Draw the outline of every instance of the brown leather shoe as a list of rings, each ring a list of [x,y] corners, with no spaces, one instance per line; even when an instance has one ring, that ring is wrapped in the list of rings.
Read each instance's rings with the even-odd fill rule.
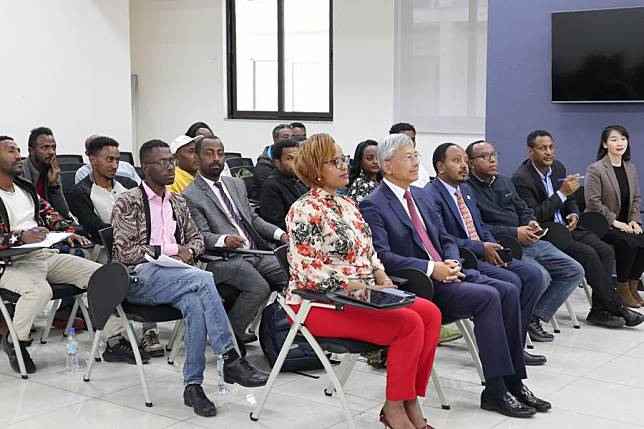
[[[644,303],[644,301],[638,292],[639,280],[629,280],[628,285],[629,283],[629,288],[634,298],[640,305],[641,307]]]
[[[631,291],[630,287],[629,282],[619,282],[619,280],[616,284],[617,291],[624,305],[631,308],[639,308],[641,307],[638,301],[634,297]]]

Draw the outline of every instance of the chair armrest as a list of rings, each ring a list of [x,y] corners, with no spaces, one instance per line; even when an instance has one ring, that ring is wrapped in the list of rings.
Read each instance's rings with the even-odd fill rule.
[[[434,289],[432,280],[425,272],[412,268],[407,268],[393,273],[390,277],[398,277],[403,279],[407,282],[399,285],[401,290],[408,292],[414,293],[415,295],[425,299],[431,300],[433,297]]]
[[[321,302],[326,303],[333,303],[333,300],[325,293],[320,292],[308,289],[295,289],[291,291],[291,293],[300,297],[305,300]]]
[[[243,254],[259,256],[270,255],[274,255],[273,251],[262,250],[242,249],[234,249],[223,247],[216,247],[211,249],[207,249],[204,255],[218,257],[221,259],[226,260],[230,257],[230,254]]]
[[[390,280],[396,285],[399,286],[403,286],[407,284],[408,282],[409,281],[405,278],[394,276],[389,276]]]
[[[511,236],[505,235],[501,235],[503,236],[496,237],[499,243],[505,248],[511,249],[512,254],[513,259],[521,259],[523,255],[523,250],[522,246],[517,239]]]
[[[461,259],[461,264],[462,268],[467,269],[478,269],[478,259],[474,253],[468,249],[463,247],[459,247],[459,252]]]

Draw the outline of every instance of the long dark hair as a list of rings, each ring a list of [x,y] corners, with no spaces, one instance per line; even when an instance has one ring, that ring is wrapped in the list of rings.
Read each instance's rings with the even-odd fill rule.
[[[377,141],[369,139],[359,143],[356,148],[353,159],[353,163],[350,168],[349,175],[349,187],[360,174],[362,170],[362,166],[361,165],[364,152],[367,147],[372,146],[377,146]],[[379,173],[378,178],[381,178]]]
[[[597,160],[600,160],[605,157],[608,151],[604,146],[607,142],[609,136],[612,131],[616,131],[626,138],[628,142],[627,148],[625,152],[622,156],[623,161],[630,161],[630,137],[628,132],[623,126],[619,125],[611,125],[604,128],[601,134],[601,138],[597,155]]]

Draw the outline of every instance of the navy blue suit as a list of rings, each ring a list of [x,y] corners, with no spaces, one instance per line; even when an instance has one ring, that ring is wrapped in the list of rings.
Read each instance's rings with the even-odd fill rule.
[[[459,189],[472,218],[475,228],[480,240],[474,240],[470,239],[456,203],[443,183],[437,179],[427,184],[424,188],[434,200],[439,215],[442,219],[448,234],[456,241],[457,245],[473,252],[479,258],[478,271],[490,277],[514,284],[520,292],[522,328],[523,339],[527,331],[533,311],[544,289],[543,275],[537,267],[515,259],[508,263],[506,268],[498,267],[483,260],[483,242],[497,243],[495,239],[484,223],[478,208],[476,199],[467,184],[460,184]]]
[[[519,292],[515,285],[488,277],[474,270],[465,270],[466,277],[463,282],[451,283],[434,282],[434,294],[433,301],[441,310],[445,319],[455,319],[474,318],[475,332],[484,374],[486,379],[513,375],[520,378],[526,378],[520,311]],[[392,190],[384,182],[360,203],[360,211],[372,230],[373,244],[380,259],[389,273],[404,268],[414,268],[427,272],[429,258],[409,216]],[[443,259],[460,259],[457,245],[447,232],[436,210],[435,204],[423,189],[411,186],[411,194],[427,229],[427,233],[432,243]]]

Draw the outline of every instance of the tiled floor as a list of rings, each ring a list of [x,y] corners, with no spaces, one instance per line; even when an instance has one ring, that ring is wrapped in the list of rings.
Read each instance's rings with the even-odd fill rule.
[[[321,394],[327,380],[322,371],[319,380],[294,374],[281,374],[258,423],[248,420],[258,389],[244,389],[234,385],[228,395],[218,396],[214,394],[217,378],[212,357],[208,361],[205,389],[218,406],[218,415],[213,418],[200,418],[182,403],[182,354],[174,366],[168,365],[164,359],[154,359],[145,369],[154,407],[145,408],[135,366],[101,363],[96,366],[90,383],[82,382],[82,375],[69,376],[64,374],[64,347],[60,331],[55,331],[46,346],[35,342],[30,350],[40,370],[27,380],[21,380],[10,368],[4,354],[0,352],[0,427],[23,428],[159,428],[192,429],[202,427],[246,429],[273,428],[346,428],[338,401]],[[558,313],[562,330],[554,343],[536,344],[535,352],[545,354],[549,360],[548,365],[529,369],[528,385],[535,393],[553,402],[553,411],[525,420],[510,419],[495,413],[483,411],[478,406],[481,387],[462,340],[440,347],[436,364],[452,410],[442,410],[432,384],[423,406],[430,423],[437,428],[566,428],[571,427],[624,429],[644,426],[644,328],[609,330],[589,326],[583,322],[588,305],[580,289],[573,297],[573,303],[582,322],[581,330],[573,330],[566,311]],[[377,415],[384,397],[385,374],[359,362],[348,383],[347,392],[357,428],[378,428]],[[249,347],[250,358],[256,364],[266,368],[259,346],[255,344]],[[85,355],[89,348],[88,335],[84,333],[78,337]],[[171,326],[163,325],[162,339],[167,340]]]

